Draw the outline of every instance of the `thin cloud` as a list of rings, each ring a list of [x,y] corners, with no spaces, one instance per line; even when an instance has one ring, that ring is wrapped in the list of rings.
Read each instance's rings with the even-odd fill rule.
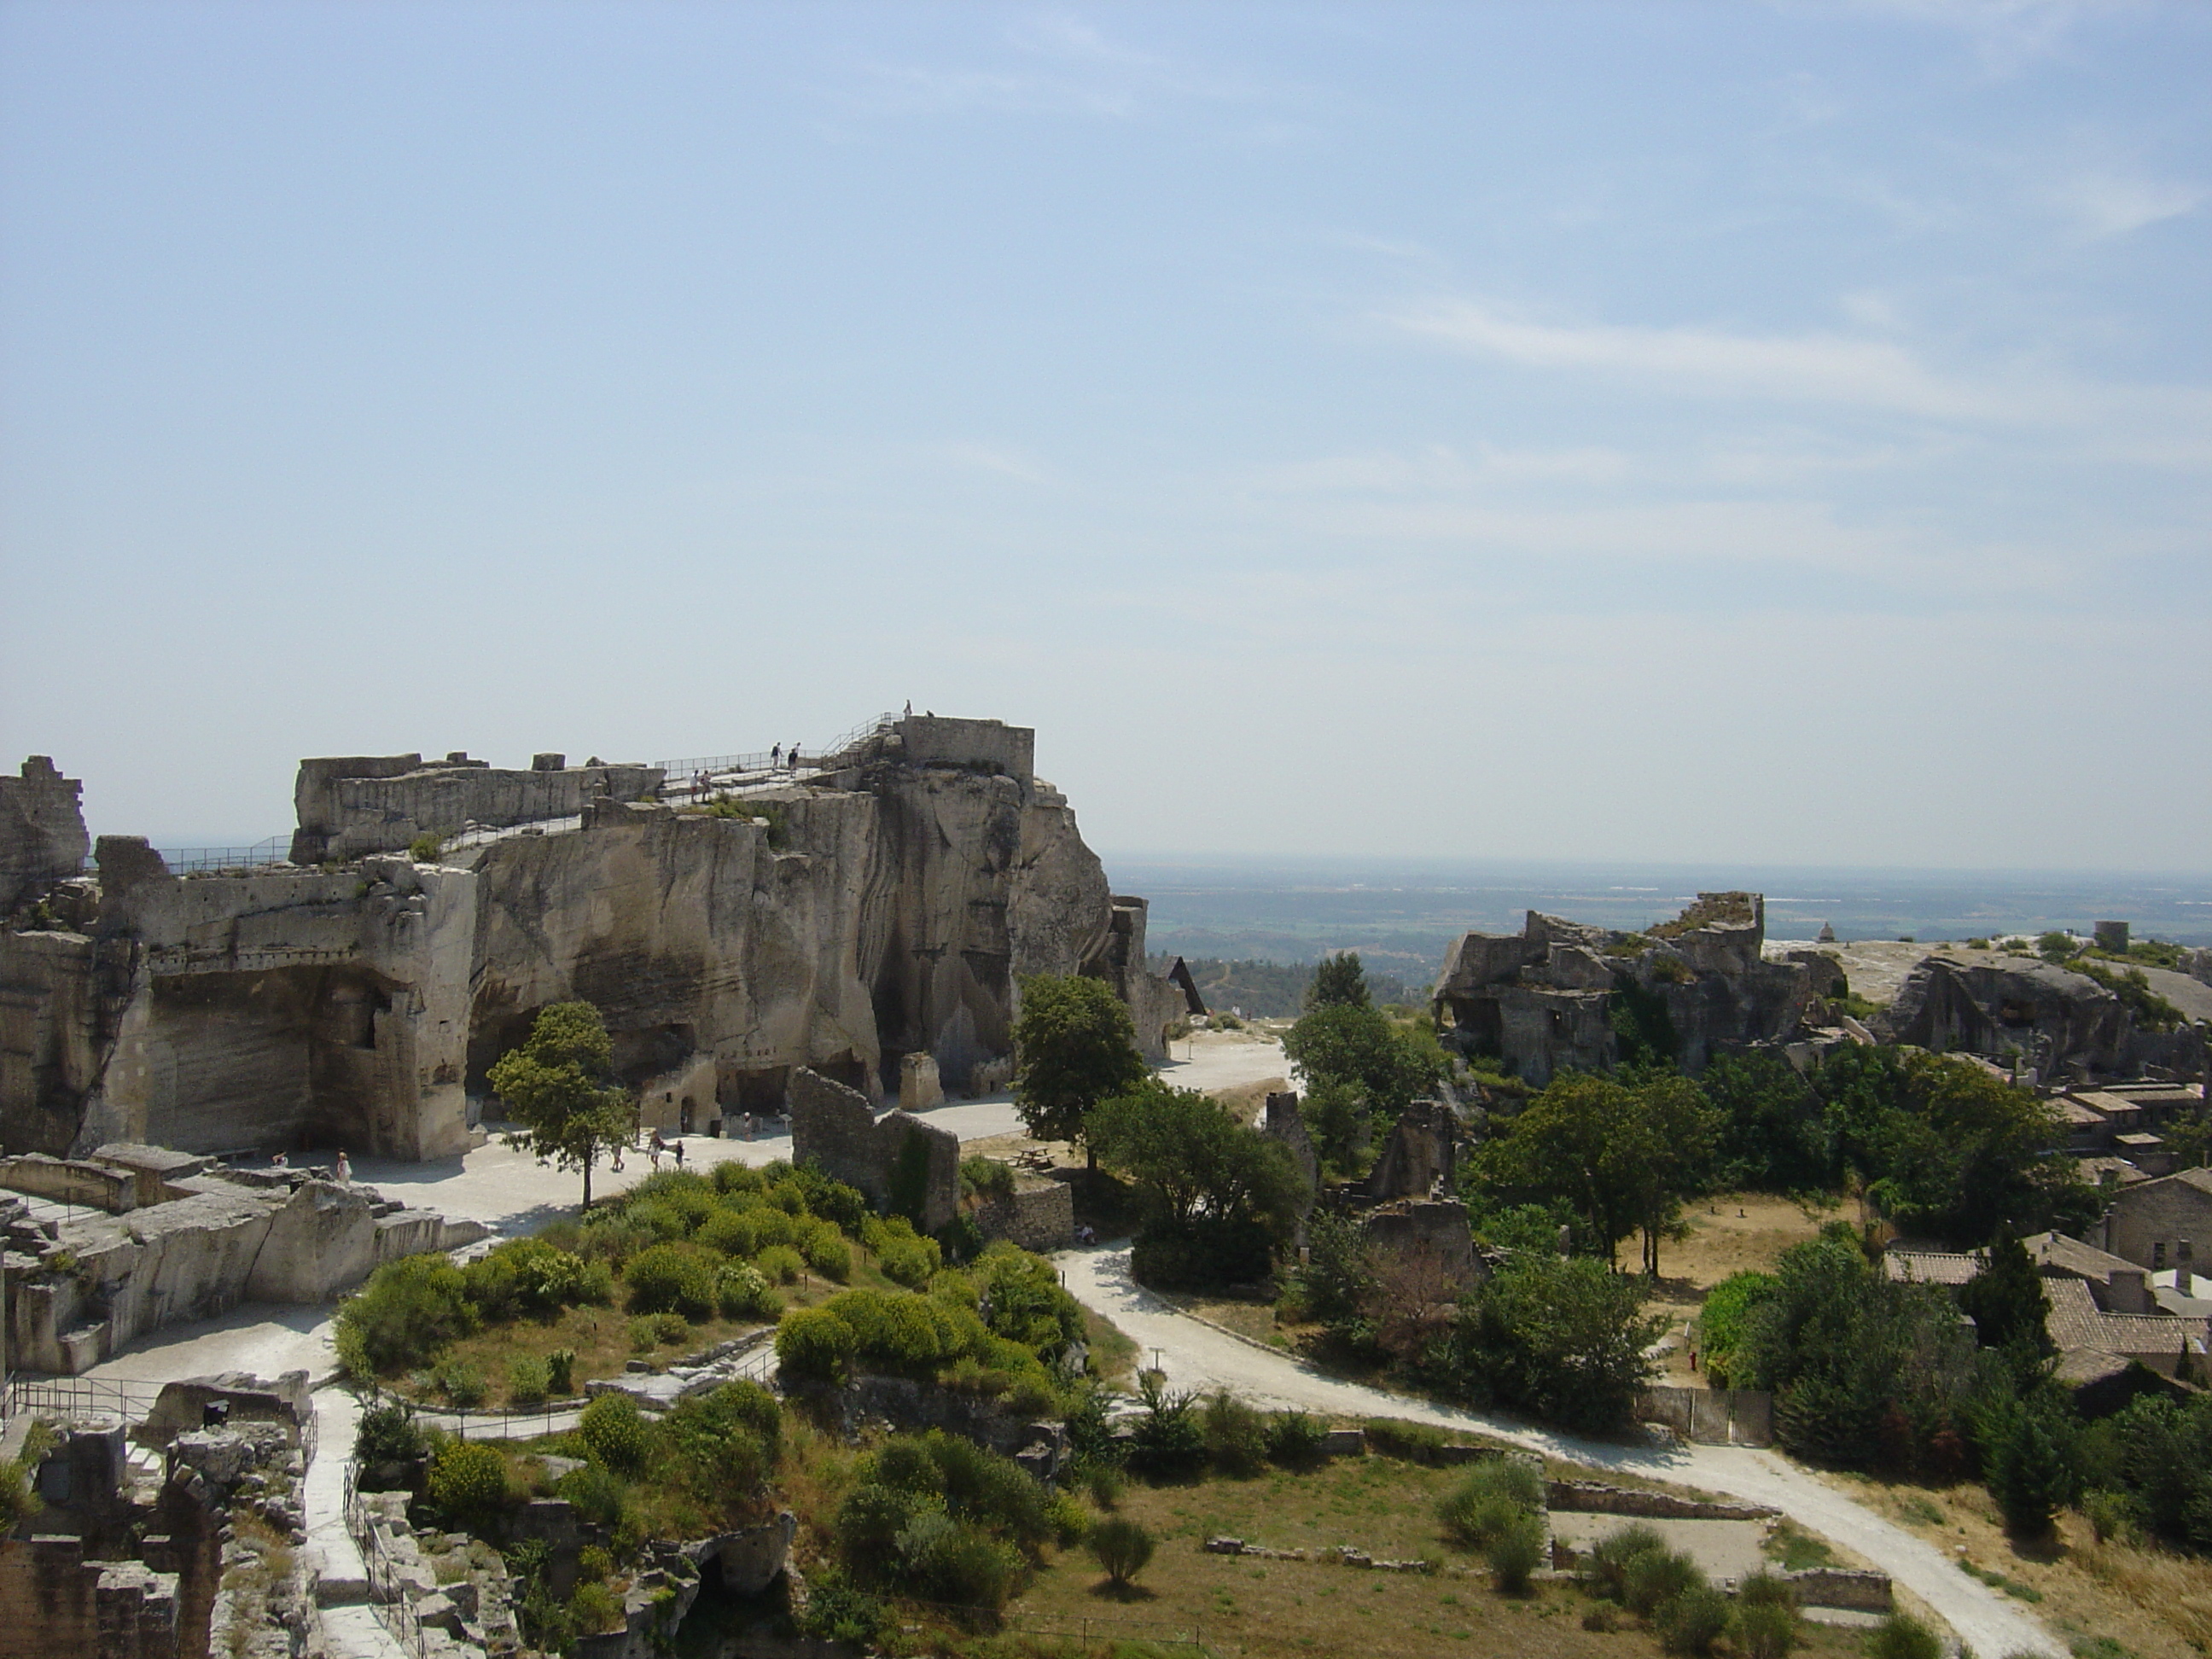
[[[2093,239],[2125,234],[2160,222],[2191,214],[2208,197],[2206,188],[2192,182],[2164,180],[2087,170],[2057,181],[2045,191],[2046,199]]]
[[[2017,419],[2014,398],[1939,375],[1893,342],[1826,333],[1762,337],[1701,329],[1540,323],[1475,301],[1439,301],[1386,317],[1386,321],[1411,334],[1470,352],[1541,368],[1607,371],[1658,380],[1711,392],[1885,409],[1936,419]]]

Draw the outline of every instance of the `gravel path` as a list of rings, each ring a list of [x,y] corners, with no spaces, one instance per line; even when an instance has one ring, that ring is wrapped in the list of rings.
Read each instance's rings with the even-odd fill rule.
[[[1888,1522],[1773,1453],[1705,1445],[1668,1449],[1588,1440],[1536,1429],[1510,1419],[1440,1407],[1418,1399],[1324,1376],[1302,1363],[1192,1320],[1132,1282],[1124,1245],[1066,1252],[1055,1257],[1069,1290],[1083,1304],[1108,1317],[1139,1345],[1144,1363],[1157,1361],[1173,1383],[1187,1389],[1227,1387],[1258,1404],[1351,1417],[1386,1415],[1473,1430],[1587,1465],[1684,1483],[1768,1504],[1873,1564],[1936,1609],[1967,1647],[1989,1659],[2027,1652],[2064,1659],[2065,1644],[1998,1593],[1966,1577],[1936,1547]]]

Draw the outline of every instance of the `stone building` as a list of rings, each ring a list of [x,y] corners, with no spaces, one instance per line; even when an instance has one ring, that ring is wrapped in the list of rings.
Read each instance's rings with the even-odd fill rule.
[[[35,758],[0,796],[0,873],[19,890],[0,940],[0,1146],[59,1155],[125,1140],[210,1152],[317,1145],[420,1159],[459,1152],[489,1066],[550,1003],[581,998],[599,1006],[615,1038],[617,1069],[677,1121],[711,1133],[721,1112],[781,1108],[788,1076],[804,1066],[880,1100],[909,1052],[931,1055],[946,1087],[961,1089],[1004,1061],[1024,975],[1085,972],[1108,980],[1131,1006],[1141,1044],[1157,1057],[1185,998],[1145,965],[1145,901],[1114,896],[1064,797],[1032,772],[1033,733],[996,720],[890,719],[814,768],[708,812],[645,766],[566,766],[549,754],[527,771],[501,772],[459,754],[426,766],[418,755],[303,762],[293,863],[245,871],[174,872],[142,840],[102,836],[87,881],[75,786]],[[475,825],[432,865],[389,848]]]
[[[2212,1170],[2200,1167],[2124,1186],[2112,1192],[2110,1207],[2092,1234],[2092,1241],[2102,1249],[2154,1273],[2173,1269],[2192,1272],[2200,1261],[2212,1261]]]

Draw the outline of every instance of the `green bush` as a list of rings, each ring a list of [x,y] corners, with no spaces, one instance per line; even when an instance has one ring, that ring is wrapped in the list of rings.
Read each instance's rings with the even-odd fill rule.
[[[1942,1659],[1943,1649],[1941,1641],[1927,1626],[1907,1613],[1893,1613],[1868,1635],[1866,1650],[1869,1659]]]
[[[1308,1468],[1320,1461],[1322,1444],[1329,1431],[1326,1424],[1296,1409],[1274,1413],[1267,1423],[1266,1448],[1268,1459],[1288,1468]]]
[[[1071,1492],[1057,1492],[1048,1500],[1048,1510],[1055,1541],[1062,1547],[1069,1547],[1082,1542],[1088,1535],[1093,1523],[1091,1514]]]
[[[895,1282],[915,1289],[923,1287],[943,1266],[941,1249],[934,1240],[917,1236],[910,1222],[903,1215],[871,1219],[864,1230],[864,1243],[877,1256],[881,1271]]]
[[[1450,1440],[1444,1431],[1434,1425],[1396,1419],[1374,1418],[1366,1419],[1362,1425],[1369,1448],[1372,1452],[1422,1463],[1440,1462],[1442,1449]]]
[[[2130,1540],[2141,1531],[2142,1523],[2142,1507],[2128,1494],[2099,1487],[2083,1493],[2080,1504],[2081,1511],[2091,1525],[2095,1540],[2100,1543],[2114,1540]]]
[[[614,1528],[620,1521],[627,1496],[622,1484],[602,1462],[592,1462],[564,1474],[556,1486],[556,1494],[570,1503],[580,1517],[601,1526]]]
[[[1208,1398],[1201,1413],[1201,1427],[1209,1459],[1220,1473],[1237,1478],[1246,1478],[1259,1473],[1267,1459],[1268,1427],[1262,1413],[1223,1389]]]
[[[841,1382],[849,1370],[859,1340],[852,1326],[827,1309],[796,1310],[782,1316],[775,1344],[781,1372],[800,1382]]]
[[[432,1372],[434,1385],[456,1409],[469,1410],[483,1405],[489,1391],[489,1383],[481,1369],[471,1364],[453,1357],[440,1361]]]
[[[549,1370],[546,1359],[522,1355],[509,1361],[507,1379],[510,1402],[515,1405],[536,1405],[544,1401],[550,1393]]]
[[[788,1245],[778,1244],[762,1248],[755,1260],[755,1267],[771,1283],[787,1285],[796,1282],[806,1267],[806,1261],[799,1251]]]
[[[1516,1510],[1508,1511],[1508,1518],[1488,1541],[1485,1554],[1496,1588],[1502,1593],[1518,1595],[1528,1592],[1534,1573],[1543,1562],[1546,1553],[1546,1529],[1540,1519],[1533,1514]]]
[[[1665,1551],[1665,1540],[1656,1528],[1636,1523],[1600,1539],[1589,1552],[1583,1571],[1594,1593],[1620,1600],[1626,1599],[1627,1571],[1634,1561],[1646,1554]]]
[[[1160,1372],[1146,1371],[1139,1376],[1139,1396],[1145,1408],[1130,1424],[1131,1436],[1127,1443],[1127,1461],[1132,1469],[1150,1478],[1171,1480],[1187,1478],[1201,1471],[1208,1457],[1205,1436],[1193,1394],[1170,1392]]]
[[[1661,1548],[1642,1553],[1628,1562],[1623,1577],[1623,1600],[1631,1611],[1644,1616],[1652,1616],[1660,1606],[1688,1591],[1705,1586],[1706,1581],[1692,1560],[1685,1554]]]
[[[1091,1529],[1087,1546],[1113,1583],[1127,1586],[1148,1563],[1155,1550],[1154,1540],[1147,1529],[1133,1519],[1119,1516],[1101,1518]]]
[[[471,1531],[486,1526],[508,1502],[507,1466],[500,1451],[485,1443],[448,1439],[441,1442],[430,1459],[427,1483],[428,1497],[442,1513]]]
[[[725,1319],[771,1319],[781,1314],[782,1304],[765,1277],[754,1265],[734,1261],[720,1270],[716,1279],[718,1305]]]
[[[715,1273],[719,1264],[714,1257],[696,1245],[665,1243],[650,1247],[631,1259],[624,1272],[631,1312],[641,1314],[675,1313],[690,1320],[703,1321],[712,1318],[716,1310]]]
[[[586,1407],[580,1419],[579,1432],[593,1460],[620,1474],[635,1474],[643,1468],[648,1454],[648,1435],[641,1413],[635,1401],[625,1394],[609,1392],[597,1396]]]
[[[578,1636],[589,1636],[609,1632],[623,1628],[625,1616],[622,1601],[605,1583],[589,1580],[577,1583],[569,1598],[568,1611]]]
[[[574,1371],[576,1357],[574,1350],[564,1347],[553,1350],[546,1356],[548,1389],[552,1397],[570,1398],[574,1388]]]
[[[963,1187],[981,1197],[991,1200],[1011,1200],[1015,1191],[1015,1175],[1011,1166],[996,1159],[979,1155],[961,1159],[960,1172]]]
[[[807,1266],[834,1282],[842,1284],[849,1279],[852,1262],[851,1249],[842,1232],[831,1223],[817,1220],[806,1228],[797,1246]]]
[[[659,1346],[680,1345],[689,1340],[692,1334],[690,1323],[680,1313],[661,1313],[638,1316],[629,1322],[628,1337],[632,1352],[640,1355],[650,1353]]]
[[[860,1466],[860,1481],[840,1506],[835,1532],[847,1566],[855,1577],[927,1599],[968,1606],[998,1607],[1012,1593],[1026,1570],[1023,1551],[1039,1548],[1055,1526],[1042,1489],[1015,1463],[963,1439],[934,1431],[926,1436],[894,1436]]]
[[[1091,1498],[1102,1510],[1111,1510],[1119,1504],[1126,1491],[1126,1482],[1120,1471],[1110,1463],[1097,1462],[1091,1465],[1084,1473],[1085,1487]]]
[[[1747,1659],[1784,1659],[1798,1641],[1798,1616],[1793,1606],[1770,1601],[1763,1602],[1749,1601],[1739,1592],[1736,1641]]]
[[[424,1455],[428,1449],[426,1439],[415,1419],[412,1409],[403,1402],[393,1401],[370,1407],[361,1414],[357,1425],[354,1455],[358,1463],[405,1462]]]
[[[495,1324],[526,1316],[550,1320],[566,1306],[606,1302],[611,1294],[612,1273],[606,1262],[589,1261],[538,1237],[506,1241],[462,1268],[465,1293],[483,1321]]]
[[[1685,1590],[1661,1604],[1654,1613],[1654,1624],[1666,1652],[1700,1656],[1711,1653],[1714,1644],[1727,1633],[1734,1614],[1729,1598],[1717,1589],[1703,1584]]]
[[[350,1372],[363,1380],[426,1364],[452,1341],[474,1332],[478,1319],[466,1296],[464,1273],[442,1255],[425,1254],[405,1257],[377,1269],[361,1291],[341,1305],[337,1316],[337,1344],[340,1358]]]
[[[1525,1516],[1534,1514],[1543,1498],[1540,1479],[1531,1466],[1518,1459],[1498,1458],[1476,1465],[1447,1492],[1437,1505],[1437,1515],[1446,1534],[1455,1543],[1473,1550],[1485,1549]]]

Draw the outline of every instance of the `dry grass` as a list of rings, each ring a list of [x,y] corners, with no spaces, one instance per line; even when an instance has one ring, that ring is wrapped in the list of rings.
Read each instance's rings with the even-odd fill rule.
[[[1445,1546],[1432,1514],[1437,1497],[1461,1474],[1380,1457],[1341,1462],[1307,1475],[1273,1472],[1247,1481],[1216,1480],[1189,1486],[1133,1487],[1119,1508],[1154,1531],[1160,1547],[1127,1599],[1114,1595],[1087,1554],[1070,1550],[1045,1567],[1015,1607],[1016,1627],[1080,1630],[1088,1619],[1094,1644],[1117,1634],[1131,1640],[1192,1626],[1215,1652],[1260,1659],[1309,1659],[1315,1655],[1465,1656],[1475,1659],[1638,1659],[1659,1652],[1656,1640],[1630,1619],[1611,1634],[1583,1631],[1580,1616],[1591,1604],[1572,1586],[1547,1583],[1526,1598],[1498,1595],[1474,1559]],[[1203,1540],[1223,1533],[1273,1547],[1322,1548],[1345,1543],[1384,1559],[1421,1559],[1470,1570],[1462,1573],[1374,1572],[1316,1561],[1273,1561],[1205,1554]],[[1854,1653],[1857,1636],[1808,1627],[1808,1653]],[[1137,1627],[1117,1632],[1097,1621],[1133,1620]]]
[[[2108,1637],[2142,1659],[2193,1659],[2212,1646],[2212,1562],[2114,1541],[2098,1545],[2086,1521],[2070,1511],[2061,1516],[2057,1538],[2046,1543],[2021,1546],[2008,1536],[1985,1489],[1969,1486],[1933,1490],[1831,1473],[1822,1477],[1957,1559],[1962,1559],[1996,1587],[2031,1603],[2030,1610],[2069,1642]]]
[[[1693,1203],[1685,1218],[1690,1235],[1682,1241],[1662,1244],[1660,1259],[1664,1275],[1658,1282],[1648,1311],[1670,1320],[1669,1332],[1679,1340],[1664,1352],[1662,1383],[1700,1386],[1703,1375],[1691,1370],[1686,1328],[1712,1287],[1739,1271],[1771,1270],[1784,1249],[1817,1236],[1822,1224],[1846,1212],[1840,1208],[1812,1212],[1787,1199],[1763,1193],[1723,1194]]]
[[[1291,1091],[1291,1085],[1287,1077],[1277,1077],[1207,1091],[1210,1097],[1223,1104],[1240,1122],[1251,1123],[1259,1118],[1269,1094]]]

